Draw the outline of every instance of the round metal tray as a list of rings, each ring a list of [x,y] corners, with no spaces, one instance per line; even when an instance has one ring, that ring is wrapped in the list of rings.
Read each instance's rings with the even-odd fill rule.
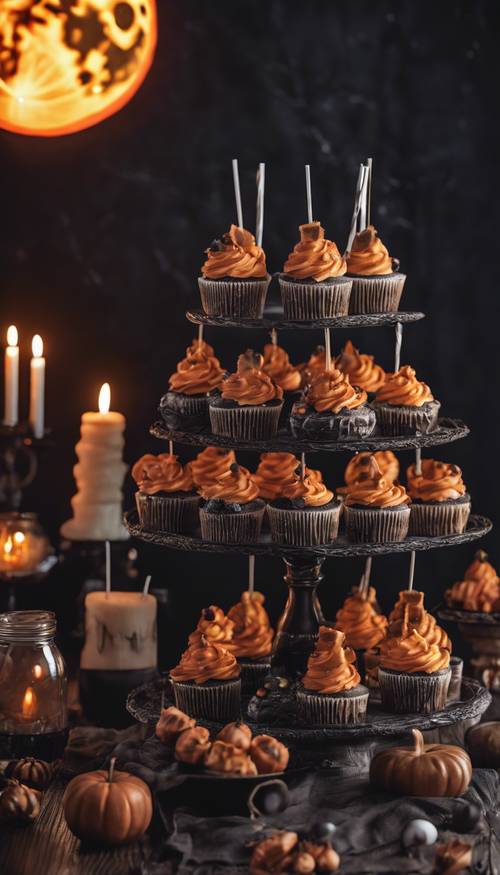
[[[443,604],[438,607],[436,612],[440,619],[448,621],[470,624],[482,624],[491,626],[496,625],[500,625],[500,612],[488,612],[472,611],[449,607]]]
[[[266,452],[350,452],[386,450],[390,449],[396,451],[447,444],[465,437],[469,434],[469,428],[460,419],[440,418],[436,429],[428,434],[420,434],[409,436],[389,437],[376,434],[365,439],[356,441],[299,440],[286,430],[280,430],[273,439],[262,441],[248,441],[216,435],[206,431],[192,432],[172,431],[160,420],[151,426],[150,433],[155,437],[163,441],[172,440],[177,443],[202,447],[212,446],[244,450],[251,450],[259,453]]]
[[[256,328],[272,330],[320,329],[337,327],[341,328],[376,327],[393,326],[397,324],[406,324],[418,321],[426,316],[420,312],[407,312],[403,311],[374,314],[361,314],[322,319],[298,321],[286,320],[282,309],[277,307],[270,307],[264,314],[262,319],[215,316],[209,316],[202,310],[187,310],[186,315],[187,319],[194,324],[218,327],[225,327],[241,329]]]
[[[289,714],[286,725],[279,725],[279,708],[275,708],[274,719],[255,721],[252,717],[254,698],[249,703],[250,714],[244,717],[255,734],[270,734],[287,743],[311,743],[329,740],[333,741],[402,736],[415,728],[426,731],[477,718],[482,715],[491,702],[491,694],[477,681],[464,677],[462,684],[461,699],[450,703],[443,709],[427,715],[415,714],[401,715],[385,712],[375,704],[369,703],[366,722],[362,724],[326,727],[300,726],[295,718]],[[163,677],[133,690],[127,698],[127,711],[140,723],[152,725],[159,719],[161,708],[174,704],[166,692],[169,686],[167,678]],[[290,709],[291,694],[282,698],[284,709]],[[220,728],[218,724],[199,720],[213,731]]]
[[[437,537],[409,537],[400,542],[390,542],[379,544],[354,544],[341,537],[329,544],[312,547],[298,547],[273,544],[269,535],[264,534],[257,544],[222,544],[206,541],[197,536],[147,531],[141,527],[135,508],[124,515],[124,523],[131,536],[156,545],[179,550],[229,554],[233,553],[252,555],[271,555],[288,557],[306,555],[315,555],[323,557],[349,557],[390,554],[413,551],[420,551],[458,545],[479,539],[488,533],[492,527],[491,520],[477,515],[470,515],[466,531],[460,534]]]

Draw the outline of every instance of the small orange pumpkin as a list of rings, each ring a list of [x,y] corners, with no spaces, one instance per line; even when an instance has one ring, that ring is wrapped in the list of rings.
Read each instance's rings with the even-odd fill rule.
[[[186,729],[178,738],[175,747],[175,756],[178,761],[191,765],[195,765],[202,763],[211,746],[209,730],[201,726]]]
[[[266,735],[260,735],[253,738],[250,749],[250,756],[257,768],[259,774],[266,774],[284,771],[287,767],[289,760],[289,752],[287,747],[282,743],[272,736]]]
[[[53,771],[53,767],[47,762],[30,757],[28,757],[15,761],[11,761],[7,766],[4,773],[7,777],[11,777],[17,779],[23,784],[34,789],[42,791],[47,789],[52,777]]]
[[[76,836],[84,841],[112,846],[130,843],[140,838],[146,831],[151,821],[153,810],[151,793],[147,785],[140,779],[126,772],[115,771],[115,758],[112,758],[108,771],[102,770],[81,774],[71,780],[66,789],[63,799],[64,814],[69,828]]]
[[[249,726],[242,722],[239,721],[226,724],[221,731],[217,734],[217,739],[229,744],[231,744],[245,751],[249,750],[252,739],[252,732]]]
[[[257,775],[257,769],[255,765],[247,754],[239,748],[221,741],[215,741],[205,756],[204,763],[207,770],[222,773],[245,776],[253,776]]]
[[[0,822],[20,825],[30,823],[39,816],[41,808],[41,793],[20,783],[16,780],[9,780],[6,788],[0,795]]]
[[[397,795],[446,797],[457,797],[462,795],[468,788],[472,775],[472,764],[467,752],[458,746],[434,744],[425,744],[422,734],[418,729],[413,729],[414,747],[396,747],[381,751],[373,758],[370,768],[370,780],[372,785]]]
[[[186,730],[195,727],[196,721],[183,712],[174,705],[162,710],[158,721],[155,728],[155,735],[165,744],[170,745],[174,744],[181,733]]]

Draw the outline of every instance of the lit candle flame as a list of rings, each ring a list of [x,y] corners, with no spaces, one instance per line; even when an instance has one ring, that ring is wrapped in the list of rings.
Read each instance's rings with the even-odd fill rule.
[[[36,713],[36,709],[37,703],[36,696],[34,692],[32,687],[27,687],[23,698],[22,707],[22,715],[25,719],[29,719],[34,717]]]
[[[16,545],[21,545],[25,540],[25,535],[22,531],[18,531],[14,533],[13,539]]]
[[[8,555],[12,552],[13,548],[13,542],[11,536],[9,535],[4,544],[4,554]]]
[[[36,679],[40,679],[42,676],[42,668],[39,664],[35,664],[33,668],[33,674]]]
[[[7,331],[7,342],[8,346],[12,347],[16,347],[18,344],[18,333],[17,329],[15,325],[10,325]]]
[[[111,399],[110,384],[108,383],[104,383],[101,388],[99,395],[99,402],[98,400],[99,412],[102,414],[107,414],[110,409],[110,397]]]
[[[32,343],[32,351],[33,357],[37,358],[41,358],[43,355],[43,341],[40,335],[37,334],[33,336]]]

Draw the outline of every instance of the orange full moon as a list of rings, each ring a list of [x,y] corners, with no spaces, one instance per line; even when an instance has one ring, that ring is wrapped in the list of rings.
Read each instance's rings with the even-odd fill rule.
[[[96,124],[118,111],[131,99],[142,83],[152,63],[157,39],[156,0],[0,0],[0,128],[22,134],[47,137],[73,133]]]

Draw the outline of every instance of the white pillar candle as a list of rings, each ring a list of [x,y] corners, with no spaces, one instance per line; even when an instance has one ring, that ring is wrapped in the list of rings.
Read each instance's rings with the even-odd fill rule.
[[[43,437],[44,433],[44,415],[45,393],[45,360],[43,357],[43,342],[40,335],[34,335],[32,342],[32,352],[33,356],[30,363],[30,398],[29,421],[34,437],[39,438]]]
[[[15,426],[18,422],[19,375],[19,358],[18,335],[17,329],[13,324],[8,328],[7,335],[7,347],[5,351],[5,373],[4,378],[5,382],[4,403],[4,424],[8,426]]]
[[[127,467],[123,461],[125,418],[121,413],[110,411],[110,387],[106,382],[101,389],[99,400],[99,412],[87,412],[83,414],[81,424],[81,438],[75,448],[78,460],[73,470],[78,492],[72,499],[73,518],[64,523],[61,529],[62,536],[74,540],[124,540],[129,537],[122,521],[122,486]]]
[[[140,592],[128,592],[112,591],[108,593],[95,590],[87,595],[85,601],[85,642],[81,655],[80,668],[87,670],[130,670],[155,668],[157,664],[157,645],[156,622],[157,603],[154,596]]]

